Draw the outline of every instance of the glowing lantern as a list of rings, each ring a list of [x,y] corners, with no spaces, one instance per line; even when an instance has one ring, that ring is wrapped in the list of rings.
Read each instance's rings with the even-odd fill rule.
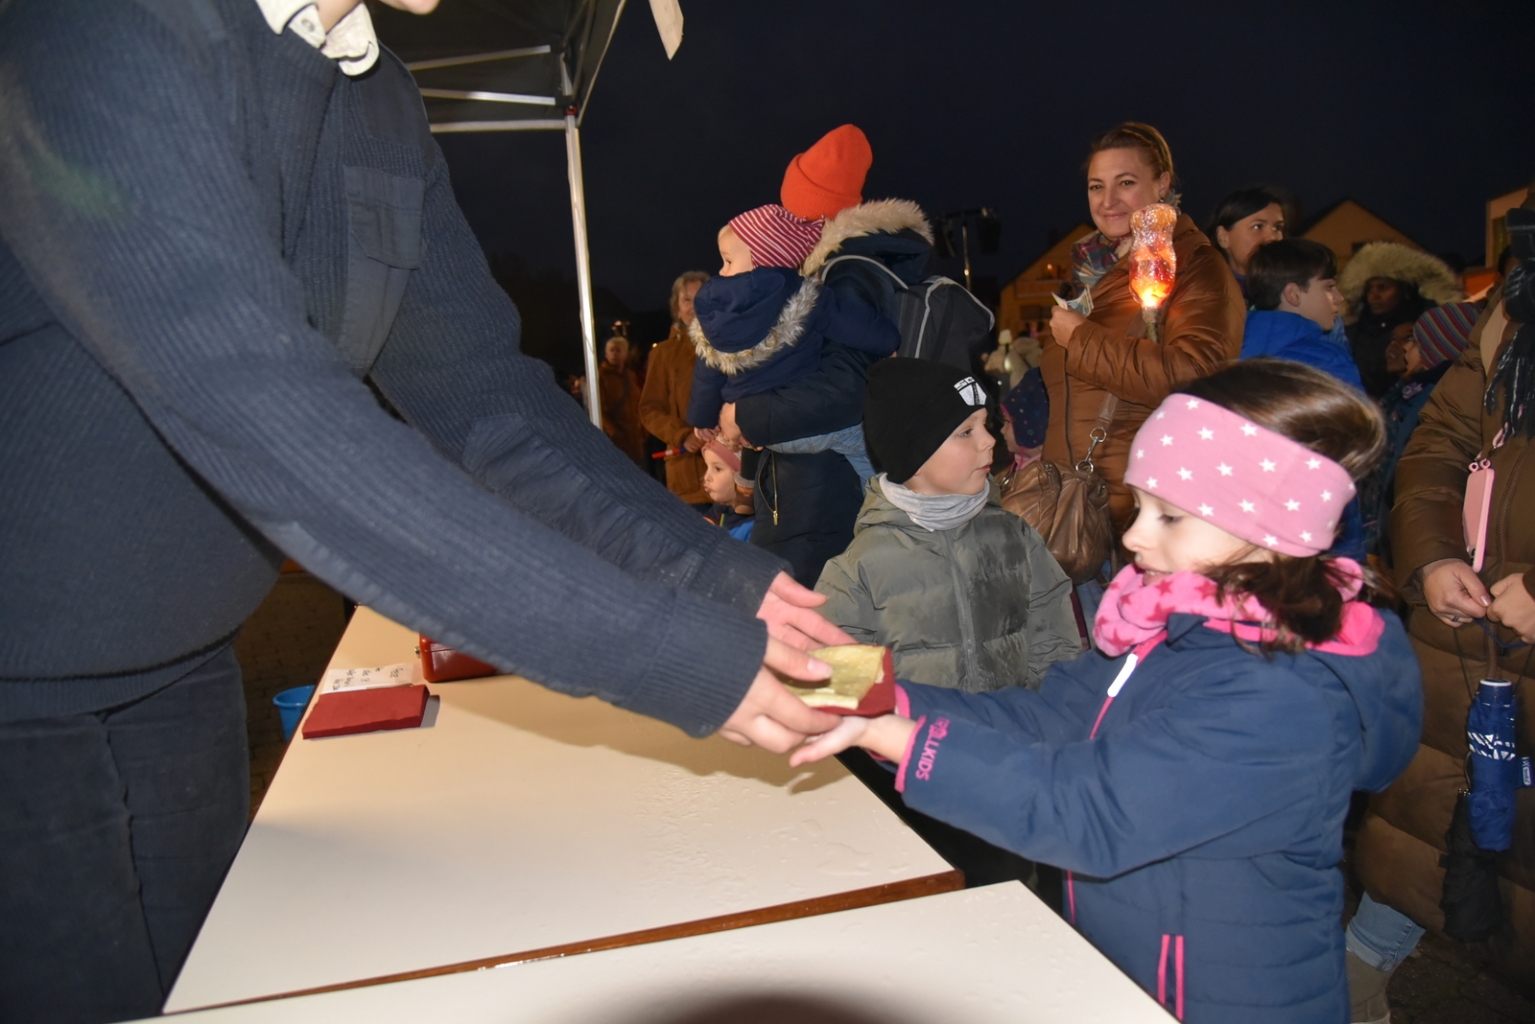
[[[1172,238],[1178,215],[1177,210],[1170,205],[1158,203],[1141,208],[1131,215],[1132,247],[1130,254],[1130,285],[1141,306],[1150,336],[1156,341],[1156,323],[1159,309],[1173,289],[1176,275],[1176,260]]]

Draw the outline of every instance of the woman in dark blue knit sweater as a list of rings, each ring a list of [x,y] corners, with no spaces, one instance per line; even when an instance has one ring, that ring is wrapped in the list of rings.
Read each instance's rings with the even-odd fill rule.
[[[283,554],[379,612],[558,690],[600,697],[700,735],[715,731],[781,748],[829,723],[784,692],[763,661],[805,676],[825,669],[782,642],[837,639],[773,557],[728,538],[635,469],[555,386],[548,368],[518,352],[518,312],[494,283],[459,211],[410,74],[377,44],[358,0],[139,0],[21,0],[0,7],[0,494],[0,779],[29,781],[0,787],[0,1019],[112,1020],[156,1013],[243,832],[247,788],[242,695],[228,641],[273,583]],[[722,658],[702,666],[679,639],[709,632]],[[384,415],[365,378],[405,417]],[[589,622],[606,623],[606,643],[590,643]]]

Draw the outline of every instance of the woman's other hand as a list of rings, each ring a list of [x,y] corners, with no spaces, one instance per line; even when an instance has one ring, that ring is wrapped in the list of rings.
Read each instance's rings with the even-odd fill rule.
[[[1082,323],[1086,322],[1086,317],[1075,311],[1058,306],[1051,310],[1050,330],[1053,338],[1057,344],[1064,348],[1069,347],[1070,339],[1073,333]]]
[[[1458,559],[1445,559],[1426,565],[1421,571],[1423,593],[1430,611],[1453,629],[1473,619],[1482,617],[1492,601],[1480,579],[1467,563]]]
[[[1525,643],[1535,643],[1535,600],[1524,585],[1523,575],[1514,574],[1505,577],[1492,585],[1491,592],[1493,599],[1486,612],[1487,617],[1493,621],[1498,622],[1517,632]]]

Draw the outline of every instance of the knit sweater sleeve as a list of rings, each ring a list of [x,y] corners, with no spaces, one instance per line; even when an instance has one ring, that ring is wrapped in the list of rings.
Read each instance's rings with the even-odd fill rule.
[[[426,242],[434,270],[419,276],[401,314],[401,347],[387,354],[379,378],[426,434],[391,419],[306,318],[302,287],[284,262],[245,165],[228,114],[238,90],[214,45],[198,49],[138,5],[61,3],[9,4],[0,17],[0,232],[61,324],[127,392],[167,445],[241,516],[320,577],[393,618],[564,692],[594,695],[702,735],[718,727],[738,704],[760,664],[765,628],[741,604],[724,608],[693,586],[719,539],[697,524],[700,554],[676,577],[641,560],[626,572],[618,547],[547,525],[551,504],[535,496],[515,503],[486,489],[452,459],[482,456],[476,468],[501,493],[510,492],[515,464],[518,487],[578,500],[588,486],[594,502],[625,507],[637,518],[661,503],[644,499],[619,466],[595,451],[602,439],[556,389],[546,368],[513,354],[517,322],[510,305],[491,301],[473,244],[440,179],[434,183]],[[419,321],[453,301],[447,278],[473,266],[465,310],[427,338]],[[754,561],[726,557],[723,568],[764,590],[771,573]],[[728,664],[698,662],[692,644],[706,630]],[[432,417],[433,397],[466,403],[469,413]],[[654,527],[649,535],[674,541],[691,535],[682,524]],[[443,348],[430,359],[406,359],[407,349],[430,342]],[[400,382],[407,363],[424,378],[414,388]],[[530,454],[520,460],[498,455],[519,445]]]
[[[547,365],[517,352],[519,324],[516,308],[492,277],[453,196],[447,166],[438,152],[425,197],[422,266],[413,273],[390,337],[372,370],[373,380],[409,421],[504,500],[527,515],[555,529],[639,579],[685,589],[752,614],[781,563],[763,550],[736,543],[720,531],[709,529],[692,510],[632,463],[557,386]]]

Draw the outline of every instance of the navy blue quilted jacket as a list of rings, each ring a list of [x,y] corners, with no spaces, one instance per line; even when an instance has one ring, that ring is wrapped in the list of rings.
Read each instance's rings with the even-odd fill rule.
[[[1082,934],[1165,1005],[1190,1023],[1341,1024],[1349,1020],[1343,942],[1342,826],[1354,789],[1381,790],[1405,768],[1417,747],[1421,717],[1419,670],[1399,620],[1386,611],[1381,636],[1348,654],[1311,652],[1265,658],[1192,615],[1171,615],[1166,640],[1151,650],[1105,709],[1105,696],[1129,655],[1114,660],[1095,652],[1050,667],[1038,692],[1014,687],[984,695],[906,684],[909,713],[921,722],[898,780],[908,805],[1013,851],[1070,871],[1067,911]]]

